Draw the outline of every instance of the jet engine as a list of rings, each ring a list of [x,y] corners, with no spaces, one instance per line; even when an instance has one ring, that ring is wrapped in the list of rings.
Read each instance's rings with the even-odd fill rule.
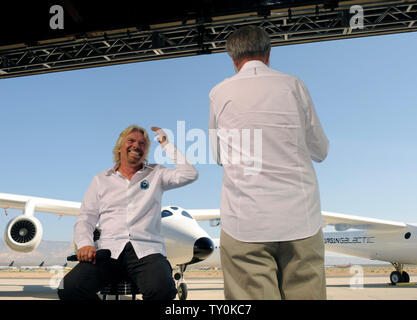
[[[8,224],[5,231],[4,238],[6,245],[12,250],[19,252],[30,252],[37,248],[40,243],[42,238],[43,230],[42,226],[39,220],[33,216],[24,215],[24,214],[16,217],[11,220]]]

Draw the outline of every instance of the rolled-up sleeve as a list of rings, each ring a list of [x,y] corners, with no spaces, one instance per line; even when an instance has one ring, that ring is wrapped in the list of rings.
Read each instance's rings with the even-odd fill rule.
[[[163,168],[162,179],[162,188],[165,190],[176,188],[186,185],[195,181],[198,177],[198,171],[190,164],[186,158],[172,143],[169,143],[162,149],[166,152],[167,156],[173,160],[176,168]]]
[[[94,246],[93,235],[94,230],[98,222],[99,218],[98,182],[98,178],[96,175],[91,182],[82,202],[79,214],[76,218],[76,221],[74,229],[74,241],[77,248],[81,248],[85,246]]]

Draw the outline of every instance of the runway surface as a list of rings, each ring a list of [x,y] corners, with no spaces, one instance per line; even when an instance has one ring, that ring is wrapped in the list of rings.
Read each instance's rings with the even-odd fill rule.
[[[365,276],[362,284],[362,279],[347,276],[327,277],[327,294],[329,300],[417,300],[417,285],[412,283],[407,285],[401,285],[393,286],[388,284],[389,280],[387,275],[380,275],[378,276]],[[0,278],[0,300],[54,300],[58,299],[55,288],[58,284],[56,279],[42,278],[30,278],[30,275],[26,275],[27,278]],[[187,300],[223,300],[223,280],[220,278],[186,278],[188,289],[188,296]],[[417,275],[411,275],[411,282],[417,282]],[[131,298],[123,295],[122,300]],[[109,300],[115,298],[109,296]]]

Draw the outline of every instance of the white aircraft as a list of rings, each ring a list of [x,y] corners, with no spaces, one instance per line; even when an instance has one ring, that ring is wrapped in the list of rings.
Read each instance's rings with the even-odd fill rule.
[[[334,226],[336,232],[326,232],[324,236],[325,247],[329,251],[356,256],[369,259],[390,262],[396,270],[391,273],[390,278],[392,284],[411,281],[408,273],[404,271],[404,265],[408,264],[417,265],[417,223],[408,223],[361,217],[351,215],[323,212],[323,216],[325,224]]]
[[[6,266],[0,266],[0,270],[7,270],[16,268],[14,266],[13,268],[14,261],[10,261],[12,262],[8,265]]]
[[[201,228],[195,219],[182,208],[174,206],[168,206],[162,208],[161,214],[162,218],[162,232],[164,236],[168,259],[175,271],[174,278],[176,281],[179,299],[184,300],[187,296],[187,287],[183,277],[186,267],[189,265],[206,259],[214,251],[214,245],[212,240],[205,230]],[[75,216],[78,214],[81,204],[80,202],[65,201],[59,200],[11,194],[0,193],[0,208],[23,210],[22,214],[15,217],[9,221],[5,231],[4,237],[6,245],[12,250],[19,252],[30,252],[37,248],[41,241],[43,231],[41,223],[34,215],[35,212],[51,213],[60,216]]]
[[[20,270],[36,270],[44,268],[43,265],[44,267],[44,261],[42,261],[39,265],[35,266],[34,265],[22,266],[19,267]]]
[[[322,211],[323,227],[330,226],[334,226],[336,232],[325,232],[324,237],[325,247],[328,251],[360,257],[375,260],[390,262],[396,270],[391,273],[390,279],[393,284],[411,281],[408,273],[404,271],[404,265],[409,264],[417,265],[417,223],[407,223],[368,218],[351,215],[328,212]],[[199,220],[204,220],[204,216],[211,221],[212,226],[218,225],[219,221],[219,210],[214,209],[187,210],[192,216],[198,216]],[[217,266],[221,263],[218,257],[218,253],[214,252],[209,260],[204,261],[201,265],[210,266]]]
[[[409,275],[403,270],[405,264],[417,264],[417,224],[397,222],[322,211],[323,227],[330,225],[335,227],[336,232],[324,234],[326,250],[370,259],[390,262],[397,269],[389,275],[391,282],[395,284],[399,282],[409,282]],[[179,207],[162,207],[162,231],[164,235],[168,258],[171,264],[178,270],[175,274],[180,299],[186,297],[187,289],[183,276],[187,265],[204,260],[213,252],[214,246],[213,240],[207,234],[198,224],[195,220],[209,220],[212,226],[218,225],[220,220],[220,213],[218,209],[185,210]],[[12,219],[6,228],[4,239],[7,245],[13,250],[21,252],[28,252],[33,250],[39,245],[42,235],[42,227],[38,219],[33,216],[35,211],[65,215],[77,215],[81,203],[0,193],[0,208],[23,209],[23,214]]]

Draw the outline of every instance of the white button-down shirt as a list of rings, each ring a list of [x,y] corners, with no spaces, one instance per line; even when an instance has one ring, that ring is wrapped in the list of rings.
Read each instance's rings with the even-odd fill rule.
[[[183,154],[178,152],[173,144],[169,143],[163,148],[168,157],[174,160],[175,169],[154,164],[145,166],[134,175],[130,181],[117,171],[118,166],[102,172],[94,177],[84,197],[74,229],[74,241],[77,247],[94,246],[93,233],[97,223],[102,234],[96,244],[97,249],[110,249],[112,258],[117,259],[127,242],[130,241],[139,259],[154,253],[160,253],[166,257],[166,250],[163,237],[161,233],[161,201],[163,192],[170,189],[180,187],[195,181],[199,175],[194,167],[187,162]]]
[[[309,237],[318,232],[321,226],[321,210],[318,183],[311,159],[320,163],[327,155],[329,143],[322,128],[308,91],[302,81],[295,77],[271,69],[259,61],[253,60],[246,63],[237,74],[214,87],[210,93],[210,112],[209,129],[216,129],[218,133],[210,138],[213,157],[223,166],[223,183],[221,197],[221,226],[225,232],[238,240],[252,242],[275,241],[287,241]],[[241,141],[233,142],[230,132],[239,129]],[[236,162],[235,154],[241,157],[240,161]],[[245,141],[249,135],[250,142]]]

